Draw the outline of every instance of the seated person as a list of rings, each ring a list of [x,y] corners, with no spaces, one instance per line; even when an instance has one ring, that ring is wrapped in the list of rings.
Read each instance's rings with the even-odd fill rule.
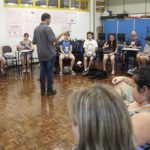
[[[2,55],[2,50],[0,46],[0,72],[3,74],[5,74],[6,61],[4,57]]]
[[[103,49],[104,56],[103,59],[103,68],[105,72],[106,70],[106,64],[108,59],[110,59],[112,64],[112,75],[115,74],[115,53],[117,53],[117,49],[118,49],[117,43],[115,38],[114,35],[110,35],[109,38],[109,40],[104,44]]]
[[[141,68],[140,68],[134,71],[132,79],[129,78],[124,76],[115,77],[112,81],[112,82],[115,86],[115,89],[116,87],[118,92],[120,88],[120,95],[122,92],[124,96],[125,95],[131,94],[130,95],[125,97],[133,97],[134,102],[131,102],[128,107],[129,112],[131,116],[132,116],[137,113],[144,112],[150,112],[150,67],[149,66]],[[124,89],[128,88],[130,92],[129,93],[125,93],[126,90]],[[128,100],[129,102],[131,101],[129,100]],[[132,94],[131,92],[132,90]]]
[[[6,62],[4,58],[2,57],[0,57],[0,72],[3,74],[5,74],[5,70]]]
[[[85,40],[83,47],[85,52],[84,53],[84,68],[83,75],[86,75],[88,72],[91,65],[93,61],[94,57],[96,57],[96,55],[95,51],[97,50],[98,46],[97,42],[98,41],[94,40],[94,33],[92,32],[88,32],[87,35],[87,40]],[[89,63],[87,66],[87,62],[88,58],[90,59]]]
[[[73,149],[74,150],[135,150],[134,140],[132,130],[130,117],[129,116],[125,105],[120,97],[111,86],[101,85],[99,86],[94,86],[84,89],[79,90],[73,93],[69,101],[69,112],[71,117],[72,123],[72,130],[75,137],[75,144],[76,144]]]
[[[64,36],[64,41],[63,39],[60,43],[60,48],[61,52],[59,58],[60,71],[60,75],[63,75],[63,60],[66,59],[71,59],[70,73],[71,72],[73,74],[75,74],[74,70],[73,72],[73,67],[75,62],[75,58],[73,54],[72,53],[72,43],[70,39],[69,41],[69,38],[70,34],[68,33],[67,32]]]
[[[148,112],[142,112],[137,114],[136,114],[132,117],[131,118],[133,129],[134,136],[135,136],[139,146],[142,146],[145,150],[147,147],[147,150],[148,150],[148,146],[150,150],[150,113]]]
[[[127,48],[133,48],[140,49],[141,51],[142,45],[141,40],[137,38],[137,36],[136,31],[132,31],[131,34],[131,38],[126,41],[125,46]]]
[[[137,61],[140,68],[142,64],[143,65],[146,65],[146,62],[149,61],[150,61],[150,36],[145,39],[146,40],[146,44],[144,50],[144,52],[143,53],[139,52],[137,55]]]
[[[19,43],[21,44],[17,45],[17,49],[18,51],[25,50],[34,50],[34,48],[31,41],[29,39],[29,35],[30,34],[26,33],[24,35],[24,40]],[[20,56],[21,58],[21,62],[23,66],[23,72],[30,72],[29,65],[30,67],[30,60],[32,53],[33,52],[22,52]],[[27,71],[26,69],[27,67]]]
[[[131,34],[131,38],[126,41],[125,44],[125,48],[135,48],[141,50],[142,48],[142,44],[141,40],[137,38],[137,36],[136,31],[132,31]],[[128,56],[127,53],[127,52],[124,53],[122,58],[124,59],[122,61],[123,65],[124,68],[125,63],[126,54],[127,56],[128,58],[131,54],[131,57],[135,57],[134,56],[136,57],[136,54],[134,53],[128,53]]]

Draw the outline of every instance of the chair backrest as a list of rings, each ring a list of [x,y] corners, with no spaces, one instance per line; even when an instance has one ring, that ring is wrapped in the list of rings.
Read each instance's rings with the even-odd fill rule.
[[[3,46],[2,48],[2,52],[3,54],[7,53],[11,53],[12,51],[11,47],[9,46]]]
[[[12,50],[10,46],[3,46],[2,49],[2,54],[4,58],[6,58],[5,55],[7,53],[12,53]]]
[[[118,42],[123,43],[124,43],[126,39],[126,35],[123,33],[119,33],[118,32],[117,37]]]

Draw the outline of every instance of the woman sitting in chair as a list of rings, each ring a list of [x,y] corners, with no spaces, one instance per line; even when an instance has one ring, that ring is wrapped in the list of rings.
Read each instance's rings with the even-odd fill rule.
[[[150,150],[150,134],[146,134],[149,133],[150,133],[150,132],[146,132],[150,130],[147,122],[150,122],[150,118],[148,117],[145,118],[145,115],[148,114],[147,116],[150,116],[150,68],[149,66],[145,66],[134,71],[132,79],[124,76],[120,76],[116,77],[112,80],[112,83],[116,86],[114,86],[117,91],[121,96],[125,98],[124,100],[125,100],[129,101],[128,108],[129,114],[131,117],[131,118],[135,119],[133,123],[133,128],[135,136],[136,134],[137,141],[140,146],[149,147]],[[135,101],[131,102],[128,99],[128,98],[131,98]],[[138,115],[140,117],[135,117]],[[142,118],[144,119],[139,119]],[[146,120],[148,121],[144,121],[145,120]],[[144,112],[144,116],[143,114]],[[142,127],[142,131],[141,129]]]
[[[146,62],[149,61],[150,61],[150,36],[145,39],[146,40],[146,44],[144,50],[144,52],[143,53],[139,52],[137,55],[137,61],[139,65],[140,68],[142,65],[146,65]]]
[[[103,61],[103,68],[105,72],[106,70],[106,64],[108,59],[110,59],[112,64],[112,75],[116,74],[115,73],[115,54],[117,51],[118,45],[117,47],[117,42],[114,35],[110,35],[109,38],[109,40],[104,44],[103,49],[104,56]]]
[[[34,50],[34,46],[33,48],[32,43],[29,39],[29,35],[30,34],[26,33],[24,35],[24,40],[19,43],[21,44],[17,45],[17,49],[18,51],[25,50]],[[26,72],[30,72],[30,69],[29,69],[31,54],[33,52],[21,52],[20,58],[21,56],[21,62],[23,66],[23,72],[25,73]]]

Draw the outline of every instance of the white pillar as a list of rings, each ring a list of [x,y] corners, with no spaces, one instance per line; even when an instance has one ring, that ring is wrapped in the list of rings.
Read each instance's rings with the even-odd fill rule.
[[[97,23],[96,25],[97,21],[96,19],[100,19],[101,18],[97,18],[96,15],[96,0],[91,0],[90,3],[90,29],[93,33],[94,31],[95,38],[97,38],[97,33],[96,29]],[[100,22],[100,21],[99,20],[99,22]]]
[[[96,9],[96,1],[94,0],[90,0],[90,31],[94,32],[95,34],[95,23]]]

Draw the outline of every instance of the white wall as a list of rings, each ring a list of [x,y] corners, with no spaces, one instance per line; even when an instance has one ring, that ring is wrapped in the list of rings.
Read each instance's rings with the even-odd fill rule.
[[[85,39],[86,37],[86,32],[90,30],[90,13],[88,12],[76,12],[76,24],[72,24],[71,29],[72,27],[71,38]],[[11,37],[11,38],[7,36],[7,32],[6,16],[6,10],[10,9],[8,8],[4,8],[2,0],[0,0],[0,21],[1,19],[0,28],[1,32],[0,37],[0,45],[10,45],[12,48],[14,53],[16,50],[16,43],[17,45],[19,41],[22,40],[22,37]],[[52,22],[51,26],[53,29],[56,35],[62,32],[61,24],[53,24]],[[19,9],[21,11],[27,10],[31,11],[30,9],[26,9],[14,8],[17,10]],[[12,18],[7,18],[7,19],[11,19]],[[48,10],[44,10],[45,12]],[[36,55],[36,51],[35,54],[33,55]],[[31,39],[33,38],[31,37],[30,37]],[[35,9],[34,11],[36,11]],[[18,19],[17,17],[16,19]]]
[[[5,10],[3,6],[3,0],[1,0],[0,3],[0,21],[1,19],[0,26],[0,46],[5,44],[6,40],[6,36],[5,32],[6,34],[5,23]]]
[[[150,0],[147,0],[147,4],[146,5],[146,0],[107,0],[106,5],[107,5],[107,9],[110,10],[112,10],[113,14],[116,14],[123,13],[123,11],[124,9],[127,13],[132,14],[137,14],[135,13],[144,14],[145,12],[145,5],[146,7],[146,13],[149,13],[150,11]]]

